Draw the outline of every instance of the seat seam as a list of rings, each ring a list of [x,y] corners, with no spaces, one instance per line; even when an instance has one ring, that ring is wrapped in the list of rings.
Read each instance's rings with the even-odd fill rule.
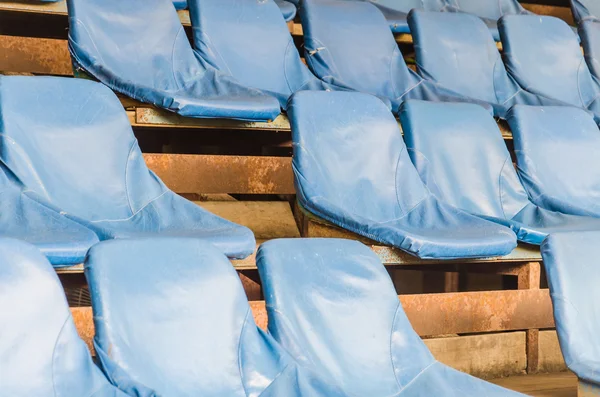
[[[125,189],[127,201],[127,203],[132,215],[135,213],[133,212],[135,212],[131,203],[129,192],[128,177],[129,165],[132,152],[135,146],[136,140],[134,139],[130,147],[129,152],[127,158],[125,170]]]
[[[240,382],[245,395],[248,396],[248,394],[246,390],[244,382],[244,378],[242,368],[242,355],[241,357],[242,341],[244,331],[248,322],[248,318],[250,314],[251,309],[248,307],[240,333],[238,341],[238,369],[240,377]]]
[[[130,220],[146,208],[155,201],[162,197],[163,196],[167,193],[171,191],[167,189],[162,193],[158,196],[150,200],[146,203],[138,210],[129,217],[125,218],[117,219],[107,219],[90,221],[90,223],[95,224],[93,223],[110,222],[117,222]]]
[[[172,44],[171,65],[171,69],[173,80],[178,90],[181,90],[182,88],[179,83],[176,77],[175,70],[175,49],[177,44],[177,40],[179,36],[184,29],[181,25],[180,28],[177,33],[174,39],[173,46]]]
[[[52,384],[54,395],[54,396],[58,397],[58,394],[56,390],[55,378],[54,374],[55,366],[54,366],[56,350],[61,336],[71,316],[72,315],[68,314],[65,319],[56,338],[53,348],[52,357]]]

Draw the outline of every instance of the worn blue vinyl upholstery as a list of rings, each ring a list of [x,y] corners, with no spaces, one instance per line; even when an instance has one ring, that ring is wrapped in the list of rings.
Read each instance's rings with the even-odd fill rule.
[[[531,93],[555,99],[570,105],[584,108],[594,113],[596,118],[600,121],[600,83],[590,72],[587,66],[579,44],[579,38],[565,22],[557,18],[546,16],[516,15],[504,16],[500,21],[499,26],[503,47],[505,64],[509,72],[515,79],[519,85]]]
[[[579,23],[579,34],[584,52],[585,59],[589,69],[592,74],[596,79],[600,78],[600,21],[586,20]]]
[[[199,60],[192,49],[176,12],[170,0],[68,0],[70,28],[69,33],[69,48],[75,65],[116,91],[141,101],[153,104],[188,117],[227,118],[250,120],[272,120],[279,114],[280,108],[277,100],[257,90],[245,87],[229,75],[216,70]]]
[[[122,105],[114,93],[104,85],[86,80],[49,77],[31,77],[11,76],[2,78],[0,88],[3,132],[0,136],[0,159],[27,188],[71,217],[96,232],[101,239],[122,238],[144,235],[167,235],[195,237],[213,242],[231,258],[245,257],[254,251],[255,241],[251,231],[214,215],[170,191],[146,165]]]
[[[596,0],[570,0],[571,8],[573,16],[575,21],[578,25],[582,22],[588,20],[600,21],[600,3]]]
[[[413,9],[419,9],[440,12],[449,8],[446,0],[366,0],[378,7],[390,25],[392,32],[397,33],[410,33],[407,17],[408,13]]]
[[[261,397],[305,396],[342,397],[340,392],[323,382],[310,371],[302,368],[267,334],[256,326],[243,288],[236,272],[227,258],[209,243],[183,238],[145,238],[102,242],[91,249],[85,264],[85,272],[90,288],[96,333],[94,343],[102,367],[111,381],[132,396],[154,396],[185,397],[189,396],[240,397],[252,396]]]
[[[401,102],[408,99],[418,99],[438,101],[473,101],[430,80],[425,80],[407,67],[393,35],[380,11],[372,3],[359,1],[319,0],[304,0],[300,11],[304,34],[305,46],[305,57],[307,64],[320,79],[330,84],[372,94],[390,100],[394,112],[398,111]],[[490,107],[482,101],[482,106]]]
[[[296,91],[305,90],[319,90],[326,89],[325,84],[314,76],[302,62],[288,28],[273,0],[259,1],[253,0],[240,2],[239,0],[190,0],[189,5],[194,34],[194,46],[200,57],[208,64],[215,68],[231,75],[244,85],[256,88],[279,99],[282,108],[286,108],[289,97]]]
[[[538,95],[534,95],[522,89],[507,72],[499,52],[484,23],[476,16],[463,13],[440,13],[415,10],[408,15],[415,49],[418,71],[424,78],[433,80],[450,89],[463,95],[490,103],[493,107],[495,116],[503,118],[512,105],[519,103],[534,105],[563,104],[558,101]]]
[[[552,301],[555,324],[562,353],[567,367],[581,379],[598,387],[600,383],[600,347],[597,342],[599,310],[598,303],[599,298],[598,279],[600,231],[589,231],[551,234],[544,242],[541,250]]]
[[[481,108],[475,105],[452,103],[435,103],[420,101],[406,101],[400,115],[409,154],[419,174],[431,192],[441,200],[475,215],[511,227],[519,240],[527,243],[539,245],[550,232],[580,230],[600,230],[600,219],[563,214],[539,207],[530,201],[512,164],[512,160],[495,120]]]
[[[369,248],[356,241],[333,239],[284,239],[268,241],[260,247],[257,256],[257,264],[263,286],[269,320],[269,332],[303,365],[335,381],[349,396],[390,397],[443,397],[521,396],[521,394],[506,390],[450,368],[436,361],[423,342],[413,329],[402,308],[390,277],[378,258]]]
[[[517,159],[519,176],[532,201],[542,207],[568,214],[573,214],[600,217],[600,132],[592,117],[582,109],[563,107],[537,107],[515,106],[509,114],[508,121],[513,134],[514,147]]]
[[[425,187],[410,160],[395,118],[380,100],[367,94],[342,92],[306,92],[293,95],[289,112],[294,150],[293,166],[298,200],[305,209],[332,223],[378,242],[396,247],[422,258],[435,258],[446,259],[505,255],[516,246],[515,235],[508,229],[468,214],[437,199]]]
[[[182,10],[186,8],[187,8],[187,0],[173,0],[173,3],[176,9],[178,10]]]
[[[7,238],[0,238],[0,245],[0,353],[1,395],[8,397],[28,397],[39,396],[72,397],[76,396],[97,397],[126,397],[126,395],[112,386],[93,362],[87,346],[79,337],[60,282],[51,265],[35,247],[24,242]]]
[[[295,5],[291,2],[283,0],[273,0],[279,8],[281,13],[286,21],[291,21],[294,19],[297,10]],[[174,3],[177,9],[183,9],[187,8],[188,4],[188,0],[174,0]],[[189,0],[192,1],[194,0]]]

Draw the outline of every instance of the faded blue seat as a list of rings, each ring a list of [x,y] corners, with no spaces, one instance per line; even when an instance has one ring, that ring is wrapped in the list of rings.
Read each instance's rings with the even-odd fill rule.
[[[182,10],[186,8],[187,8],[187,0],[173,0],[173,3],[176,9],[178,10]]]
[[[79,337],[60,282],[51,265],[35,247],[24,242],[7,238],[0,238],[0,336],[0,370],[2,381],[1,392],[2,396],[18,397],[49,396],[126,397],[126,395],[110,384],[93,362],[87,346]]]
[[[300,11],[304,35],[306,63],[317,77],[329,84],[375,95],[382,98],[387,98],[392,102],[392,111],[397,112],[402,101],[409,99],[419,99],[437,101],[457,101],[478,102],[448,89],[432,81],[424,79],[408,68],[384,17],[376,7],[368,2],[358,1],[318,0],[304,0]],[[488,104],[480,101],[481,105],[490,108]]]
[[[476,16],[463,13],[439,13],[414,10],[408,15],[415,49],[418,71],[423,77],[435,81],[448,88],[465,96],[484,101],[493,106],[495,116],[503,118],[512,105],[519,103],[534,105],[563,104],[559,101],[529,93],[521,88],[506,70],[499,52],[484,23]]]
[[[505,64],[509,72],[521,87],[534,94],[555,99],[565,104],[585,108],[593,113],[600,122],[600,83],[590,72],[587,66],[579,44],[579,38],[565,22],[557,18],[546,16],[516,15],[504,16],[500,21],[499,26],[503,47]]]
[[[376,255],[367,247],[356,241],[333,239],[285,239],[266,242],[258,249],[257,264],[262,282],[269,320],[269,332],[304,366],[332,379],[350,396],[387,397],[391,396],[406,397],[476,397],[523,396],[518,393],[507,390],[453,369],[435,360],[423,342],[413,329],[401,305],[389,275]]]
[[[597,342],[599,310],[597,302],[599,298],[598,279],[599,258],[598,245],[600,241],[600,231],[590,232],[553,233],[544,241],[541,250],[552,301],[555,325],[562,353],[567,367],[585,382],[581,387],[582,391],[590,390],[589,396],[597,395],[600,390],[600,347]],[[593,393],[590,388],[595,388]]]
[[[258,91],[241,85],[232,76],[218,71],[199,60],[192,49],[176,12],[170,0],[68,0],[69,18],[69,47],[75,66],[82,69],[114,90],[140,101],[152,104],[187,117],[224,118],[265,121],[274,119],[281,111],[276,99]]]
[[[513,140],[520,178],[532,201],[544,208],[569,214],[583,215],[600,217],[600,132],[592,117],[583,110],[575,108],[551,107],[537,107],[515,106],[509,114],[508,121],[513,134]]]
[[[447,0],[366,0],[378,7],[390,25],[392,32],[397,33],[410,33],[407,17],[408,13],[413,9],[419,9],[438,12],[445,11],[448,7]]]
[[[497,23],[499,19],[506,15],[536,15],[523,8],[517,0],[448,0],[451,7],[455,10],[460,12],[472,14],[480,17],[488,28],[495,41],[500,41],[500,37]]]
[[[293,20],[296,14],[296,6],[291,2],[283,0],[274,0],[279,7],[280,11],[284,18],[288,22]],[[174,0],[174,2],[176,9],[183,9],[187,8],[188,4],[188,0]],[[192,1],[194,0],[189,0]]]
[[[189,5],[194,34],[194,48],[203,61],[212,67],[231,75],[244,85],[258,89],[278,99],[282,108],[286,108],[289,97],[295,92],[302,90],[323,90],[327,88],[325,84],[314,76],[302,62],[288,28],[273,0],[257,1],[219,0],[190,0]]]
[[[600,219],[565,214],[541,208],[530,201],[513,166],[511,157],[495,120],[480,107],[469,104],[432,103],[421,101],[407,101],[403,106],[400,117],[409,154],[422,179],[432,193],[441,200],[475,215],[510,227],[522,242],[539,245],[548,234],[559,231],[600,230]]]
[[[293,165],[298,200],[306,210],[338,226],[381,243],[396,247],[421,258],[436,258],[443,259],[497,256],[508,254],[516,245],[515,235],[507,228],[470,215],[437,199],[423,184],[410,160],[395,118],[380,100],[367,94],[343,92],[306,92],[293,95],[289,112],[294,150]]]
[[[585,20],[579,23],[579,34],[584,52],[584,56],[588,67],[593,76],[597,79],[600,78],[600,21],[592,20]]]
[[[48,77],[29,77],[11,76],[1,78],[2,120],[3,132],[0,136],[0,159],[25,187],[73,219],[96,232],[101,239],[122,238],[147,235],[189,236],[210,241],[232,258],[245,257],[254,251],[255,241],[250,230],[214,215],[172,192],[147,167],[122,105],[114,93],[104,85],[86,80]]]
[[[578,25],[582,22],[588,20],[600,20],[600,3],[595,0],[570,0],[571,9],[575,21]]]
[[[236,271],[226,257],[210,244],[193,239],[157,238],[106,241],[93,247],[85,263],[85,272],[90,288],[96,333],[94,345],[102,367],[112,382],[132,396],[283,397],[303,396],[308,397],[343,397],[342,393],[318,378],[312,371],[301,368],[271,337],[256,326],[246,295]]]

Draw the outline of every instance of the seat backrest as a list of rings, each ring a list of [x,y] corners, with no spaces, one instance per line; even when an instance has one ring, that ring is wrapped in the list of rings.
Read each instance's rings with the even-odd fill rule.
[[[517,156],[519,175],[533,202],[543,207],[556,211],[570,213],[577,207],[600,214],[600,132],[592,116],[584,110],[570,107],[531,107],[518,105],[513,108],[507,118],[512,132],[515,151]],[[589,215],[585,211],[579,215]]]
[[[384,222],[396,219],[405,214],[429,194],[420,179],[410,160],[395,118],[381,100],[368,94],[345,92],[301,92],[293,96],[289,111],[294,149],[293,163],[299,200],[312,209],[311,203],[324,206],[331,205],[345,210],[354,215],[378,222]]]
[[[405,62],[387,22],[379,9],[369,2],[329,0],[305,0],[300,10],[305,42],[305,57],[307,64],[318,77],[327,82],[332,82],[360,91],[388,98],[397,98],[416,83]]]
[[[497,20],[505,15],[518,14],[523,12],[523,7],[519,4],[517,0],[449,0],[449,4],[453,7],[463,12],[475,15],[482,18],[486,18],[492,20]]]
[[[576,23],[578,24],[585,20],[600,20],[600,3],[595,0],[570,0],[571,7],[572,13]]]
[[[410,13],[408,20],[414,43],[417,61],[417,66],[421,75],[434,80],[446,87],[463,95],[493,103],[502,103],[515,94],[517,88],[507,73],[498,50],[488,28],[481,19],[473,15],[462,13],[452,13],[448,12],[440,13],[415,10]]]
[[[526,193],[520,182],[509,154],[495,120],[482,108],[474,104],[451,103],[437,103],[412,100],[405,102],[399,114],[405,136],[406,144],[414,164],[430,191],[440,199],[448,203],[471,213],[504,219],[511,219],[529,203]]]
[[[502,41],[506,65],[508,70],[521,87],[533,93],[556,99],[577,106],[586,108],[598,96],[598,87],[585,63],[577,36],[565,22],[555,17],[526,15],[509,15],[502,18],[499,23],[499,30]]]
[[[114,93],[104,85],[85,80],[48,77],[7,76],[0,78],[0,123],[2,130],[0,137],[0,159],[26,187],[68,213],[92,221],[96,220],[128,218],[144,205],[167,190],[161,181],[147,168],[122,105]]]
[[[242,84],[262,90],[277,97],[284,109],[290,94],[302,89],[319,89],[323,86],[302,62],[285,21],[279,8],[273,0],[240,2],[236,0],[190,0],[189,6],[194,35],[194,47],[202,59],[215,68],[232,75]]]
[[[85,272],[90,288],[96,329],[95,346],[104,370],[120,388],[133,395],[188,396],[194,395],[243,397],[260,395],[292,360],[273,342],[272,338],[257,328],[243,288],[235,270],[227,258],[211,244],[196,239],[176,238],[144,238],[146,239],[112,240],[101,243],[91,249],[85,264]]]
[[[170,1],[158,0],[67,0],[70,22],[70,38],[71,52],[75,60],[89,72],[102,81],[111,76],[118,76],[121,80],[134,82],[143,87],[157,87],[169,91],[177,91],[204,74],[204,69],[196,58],[175,10]]]
[[[586,20],[579,23],[579,35],[581,39],[581,44],[583,48],[586,62],[590,71],[596,78],[600,78],[600,21]]]
[[[555,323],[561,350],[566,364],[580,379],[595,383],[600,380],[597,371],[600,358],[600,345],[596,343],[598,331],[598,319],[600,315],[597,303],[600,298],[598,287],[598,270],[599,262],[598,241],[600,241],[600,232],[596,231],[559,233],[548,236],[541,247],[541,251],[549,285],[552,302]]]
[[[0,366],[1,392],[3,396],[20,397],[43,396],[69,397],[76,396],[113,397],[124,395],[111,386],[93,362],[88,348],[78,335],[60,282],[53,268],[44,256],[33,246],[18,240],[2,238],[0,242],[0,333]]]
[[[182,10],[186,8],[187,8],[187,0],[173,0],[173,3],[176,9],[178,10]]]
[[[389,275],[375,254],[367,247],[356,241],[331,239],[283,239],[263,243],[257,254],[257,264],[263,285],[269,318],[269,331],[300,362],[331,378],[352,396],[396,396],[418,374],[435,360],[412,328],[403,310]]]
[[[431,11],[441,11],[447,5],[445,0],[368,0],[371,2],[391,9],[408,13],[411,9],[421,9]]]

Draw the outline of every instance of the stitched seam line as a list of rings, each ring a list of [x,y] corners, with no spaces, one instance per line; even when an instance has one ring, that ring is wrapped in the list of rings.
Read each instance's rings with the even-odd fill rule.
[[[136,140],[134,139],[131,145],[127,158],[126,166],[125,171],[125,190],[126,194],[127,202],[128,205],[132,215],[134,214],[134,210],[131,201],[129,193],[128,180],[128,172],[131,155],[133,150],[135,146]]]
[[[394,377],[397,383],[399,388],[402,390],[403,389],[396,372],[396,367],[394,361],[392,349],[392,340],[394,332],[394,328],[401,304],[399,300],[398,302],[398,306],[397,304],[396,309],[393,319],[392,323],[392,327],[390,331],[390,358],[392,367],[394,371]]]
[[[52,360],[52,384],[54,395],[54,396],[58,396],[56,389],[55,381],[54,376],[54,364],[56,351],[58,344],[58,343],[66,325],[71,317],[70,313],[66,318],[58,334],[53,347]]]
[[[409,382],[401,389],[399,395],[401,394],[411,385],[424,373],[439,361],[435,360],[433,362],[424,368]]]
[[[175,50],[178,38],[181,33],[184,29],[182,25],[176,35],[174,40],[172,49],[171,66],[172,76],[178,90],[182,89],[176,77],[175,70]]]
[[[127,221],[133,218],[134,217],[155,201],[157,200],[170,191],[171,190],[165,190],[165,191],[155,198],[149,201],[145,204],[137,211],[127,218],[117,219],[109,219],[90,221],[90,223],[95,224],[93,223],[110,222],[114,222]]]
[[[287,57],[290,47],[293,43],[293,40],[290,35],[290,38],[286,47],[286,48],[283,59],[283,70],[286,83],[287,86],[290,93],[291,94],[295,93],[294,92],[289,82],[286,65],[287,65]]]
[[[507,218],[504,208],[504,204],[502,200],[502,175],[505,167],[510,158],[510,153],[505,160],[499,174],[498,181],[499,179],[499,192],[498,190],[500,204],[504,219],[508,219]]]
[[[238,369],[242,385],[243,390],[245,395],[248,396],[248,394],[246,390],[245,391],[244,378],[242,368],[241,350],[242,346],[242,340],[245,328],[247,324],[249,315],[251,310],[249,306],[245,316],[243,325],[239,336],[238,343]]]

